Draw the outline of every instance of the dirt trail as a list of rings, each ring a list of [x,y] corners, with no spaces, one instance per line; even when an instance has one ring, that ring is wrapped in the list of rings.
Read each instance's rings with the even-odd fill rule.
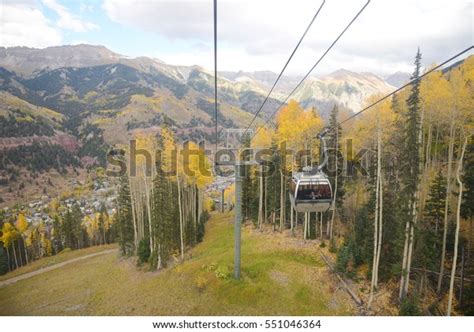
[[[79,257],[75,258],[59,263],[46,267],[42,268],[38,270],[23,274],[0,282],[0,287],[1,287],[15,283],[18,281],[30,278],[37,275],[62,267],[66,265],[86,259],[105,254],[111,253],[118,250],[116,249],[105,250],[100,252],[94,253]]]

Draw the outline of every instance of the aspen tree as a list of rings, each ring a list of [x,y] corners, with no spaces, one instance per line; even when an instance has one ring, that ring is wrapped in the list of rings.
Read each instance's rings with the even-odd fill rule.
[[[459,158],[458,165],[456,173],[456,177],[459,188],[459,192],[458,196],[456,218],[456,225],[455,236],[454,249],[453,262],[451,271],[451,275],[449,291],[449,296],[447,314],[449,316],[451,315],[454,284],[457,263],[458,253],[459,236],[460,226],[460,215],[462,198],[463,188],[463,184],[461,180],[460,176],[462,169],[462,165],[465,152],[468,140],[468,136],[465,136],[462,146],[461,154]]]

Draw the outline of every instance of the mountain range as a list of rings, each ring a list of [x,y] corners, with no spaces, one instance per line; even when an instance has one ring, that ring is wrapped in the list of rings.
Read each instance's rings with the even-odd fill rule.
[[[22,47],[0,48],[0,66],[24,78],[31,79],[62,68],[82,68],[118,64],[130,67],[143,74],[161,76],[159,79],[170,79],[176,84],[180,83],[190,86],[199,92],[206,93],[213,85],[205,79],[213,80],[213,74],[198,66],[176,66],[167,64],[160,60],[146,57],[129,58],[118,54],[109,50],[103,46],[83,45],[62,46],[37,49]],[[310,77],[295,94],[294,98],[306,105],[313,103],[318,104],[332,103],[336,102],[355,111],[361,106],[367,96],[378,92],[383,93],[404,83],[410,74],[398,72],[384,79],[370,73],[357,73],[342,69],[330,74],[319,77]],[[277,77],[277,74],[269,71],[245,72],[232,72],[224,71],[218,73],[220,90],[223,100],[234,102],[250,92],[257,95],[265,95]],[[284,76],[271,96],[275,99],[283,99],[300,80],[299,76]]]

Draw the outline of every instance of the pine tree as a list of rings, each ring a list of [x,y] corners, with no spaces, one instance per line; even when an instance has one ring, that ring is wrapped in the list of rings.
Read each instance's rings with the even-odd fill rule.
[[[403,219],[401,215],[399,198],[400,196],[400,184],[397,177],[398,170],[387,170],[386,189],[383,195],[383,206],[384,212],[383,219],[384,223],[383,232],[383,242],[381,260],[379,268],[379,275],[381,280],[387,280],[400,274],[400,269],[401,255],[403,248]]]
[[[117,212],[115,216],[116,219],[114,223],[116,225],[118,241],[120,249],[122,255],[131,255],[135,252],[134,239],[134,233],[132,219],[132,210],[129,184],[128,180],[127,175],[123,175],[120,179],[120,187],[118,196],[117,201]]]
[[[177,200],[177,192],[174,188],[173,180],[166,176],[163,167],[165,159],[156,160],[156,175],[153,181],[153,190],[151,215],[152,225],[152,231],[154,235],[153,242],[155,247],[150,258],[151,269],[161,268],[166,266],[173,249],[177,248],[177,242],[174,241],[175,238],[174,233],[177,223],[177,204],[173,203]],[[188,223],[193,225],[192,234],[188,234],[192,239],[193,245],[196,241],[196,225],[191,217]],[[157,143],[159,147],[163,147],[163,142],[159,139]],[[191,183],[191,189],[196,186]],[[197,213],[193,209],[192,213]]]
[[[278,215],[278,211],[280,207],[280,201],[281,181],[280,177],[281,161],[280,156],[278,152],[277,146],[275,142],[273,142],[271,148],[273,152],[270,160],[271,166],[266,179],[267,183],[267,193],[268,209],[270,212],[272,226],[274,230],[276,227],[276,216]]]
[[[63,221],[61,229],[61,232],[64,239],[64,243],[65,247],[72,249],[74,249],[76,240],[75,238],[73,224],[73,218],[72,214],[70,210],[67,210],[64,215],[63,217]]]
[[[0,242],[0,275],[4,275],[5,274],[9,271],[8,264],[8,260],[6,252],[4,246],[3,248],[3,243]]]
[[[61,223],[59,215],[55,214],[53,218],[52,231],[52,240],[53,252],[56,254],[63,250],[63,246],[64,240],[62,236]]]
[[[74,236],[76,242],[75,243],[75,249],[79,249],[84,248],[86,243],[86,239],[88,238],[87,234],[85,230],[82,226],[83,215],[78,204],[74,203],[71,209],[72,227],[73,236]]]
[[[420,180],[420,117],[419,113],[420,107],[420,81],[419,79],[421,67],[421,51],[418,49],[415,59],[415,69],[411,79],[416,81],[412,82],[410,94],[406,102],[408,110],[405,117],[404,161],[402,176],[402,181],[404,186],[402,195],[405,199],[404,204],[404,218],[406,222],[405,235],[405,241],[402,268],[402,272],[399,295],[400,299],[404,299],[407,295],[409,283],[414,241],[415,229],[418,216],[417,215],[418,187]]]
[[[243,218],[244,220],[249,219],[256,216],[252,216],[252,212],[256,211],[255,206],[255,196],[254,183],[251,176],[251,166],[241,166],[240,168],[242,172],[242,206]],[[245,136],[243,142],[243,148],[250,148],[250,136]],[[252,219],[256,220],[255,218]]]
[[[444,214],[445,203],[446,193],[446,181],[440,169],[438,172],[430,188],[429,198],[426,203],[425,212],[425,217],[428,218],[431,224],[431,228],[437,232],[442,221]]]
[[[424,271],[429,270],[435,270],[439,262],[439,251],[441,236],[440,228],[443,220],[445,206],[446,190],[446,180],[441,170],[439,170],[431,185],[428,199],[425,204],[424,217],[421,223],[416,230],[417,244],[414,254],[414,260],[419,268],[420,268]],[[421,275],[423,283],[427,281],[427,277],[426,272]]]

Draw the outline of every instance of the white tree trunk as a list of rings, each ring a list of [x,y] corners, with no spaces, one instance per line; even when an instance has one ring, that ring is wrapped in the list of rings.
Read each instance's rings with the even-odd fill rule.
[[[431,153],[432,131],[432,125],[430,120],[428,127],[428,131],[425,150],[424,166],[422,178],[422,189],[420,195],[420,200],[419,211],[420,215],[424,211],[427,192],[429,191],[429,173],[431,158]]]
[[[261,231],[262,230],[264,218],[265,218],[264,213],[264,196],[263,190],[264,192],[263,177],[263,165],[261,165],[260,168],[259,187],[259,203],[258,222],[258,227]]]
[[[405,238],[403,254],[402,267],[401,278],[400,283],[399,298],[403,300],[404,294],[405,282],[406,276],[406,272],[407,260],[409,243],[410,223],[409,219],[408,221],[407,219],[405,230]]]
[[[264,184],[264,217],[263,222],[265,223],[268,217],[268,208],[267,191],[267,179],[265,179]]]
[[[372,272],[371,279],[370,294],[368,304],[368,308],[370,308],[373,300],[374,291],[377,266],[378,246],[378,238],[379,214],[378,216],[379,210],[379,200],[380,178],[380,129],[377,132],[377,165],[375,193],[376,194],[375,203],[374,233],[373,242],[373,251]],[[378,124],[378,118],[377,121]]]
[[[26,264],[30,263],[29,262],[28,257],[27,246],[26,242],[26,238],[25,236],[21,237],[23,238],[24,254],[25,254]]]
[[[462,164],[466,147],[468,141],[468,137],[465,137],[460,158],[458,164],[456,175],[456,177],[459,187],[459,192],[457,205],[456,224],[455,238],[454,249],[453,263],[451,272],[451,276],[449,292],[449,297],[447,315],[450,316],[452,309],[452,304],[454,285],[454,281],[455,277],[458,254],[459,233],[460,227],[460,214],[462,199],[463,187],[463,183],[461,182],[460,175],[462,168]]]
[[[14,257],[15,265],[17,269],[19,267],[17,257],[15,248],[14,243],[14,241],[12,241],[12,245]]]
[[[323,239],[323,214],[324,213],[320,212],[320,237],[322,241]]]
[[[454,146],[454,134],[455,130],[454,125],[455,109],[454,107],[451,116],[450,133],[449,137],[448,160],[447,185],[444,216],[442,249],[439,279],[438,277],[437,291],[438,295],[441,291],[444,272],[445,259],[446,249],[446,240],[447,238],[448,224],[449,204],[451,192],[451,184],[452,162]]]
[[[192,210],[193,215],[193,219],[195,224],[195,230],[197,231],[198,222],[197,217],[196,211],[197,207],[196,196],[196,192],[197,186],[194,184],[193,183],[192,190],[192,204],[193,212]]]
[[[181,259],[183,262],[184,258],[184,228],[183,217],[182,202],[181,187],[179,175],[178,170],[176,173],[177,180],[178,194],[178,203],[179,215],[180,235],[180,245]]]
[[[147,179],[145,166],[143,166],[145,194],[146,205],[148,218],[149,234],[149,240],[150,256],[154,253],[153,238],[152,223],[151,208],[151,203],[150,192],[151,192],[150,188],[148,184],[148,179]]]
[[[285,175],[283,169],[281,169],[280,172],[280,178],[281,182],[280,189],[280,224],[279,229],[281,233],[283,230],[284,223],[286,218],[285,211],[286,204],[285,195]]]
[[[381,251],[382,240],[383,218],[383,185],[382,162],[382,129],[379,122],[378,143],[378,174],[377,176],[379,180],[378,193],[378,224],[379,222],[378,231],[377,251],[376,262],[375,274],[374,281],[374,287],[377,288],[378,286],[378,276],[380,259]]]
[[[134,233],[134,252],[136,253],[138,249],[138,243],[137,224],[137,220],[135,208],[135,198],[134,191],[130,177],[129,177],[130,197],[132,212],[132,217]]]
[[[406,266],[406,273],[404,289],[404,294],[405,296],[408,292],[410,279],[411,267],[412,257],[413,253],[414,237],[414,230],[417,217],[417,210],[416,197],[415,200],[413,204],[412,215],[413,219],[412,219],[410,227],[409,242],[408,252]]]
[[[295,235],[294,220],[294,215],[293,206],[290,206],[290,217],[291,231],[291,235],[293,236]]]
[[[379,237],[378,242],[377,263],[376,273],[375,278],[375,287],[378,287],[378,275],[380,263],[381,249],[382,244],[383,226],[383,177],[382,172],[380,176],[380,181],[379,186],[380,184],[379,195],[379,226],[378,233]]]
[[[336,132],[335,153],[335,182],[333,200],[332,206],[333,210],[332,209],[331,223],[329,237],[331,241],[333,237],[333,231],[335,219],[336,211],[336,206],[338,187],[338,131],[336,127]]]

